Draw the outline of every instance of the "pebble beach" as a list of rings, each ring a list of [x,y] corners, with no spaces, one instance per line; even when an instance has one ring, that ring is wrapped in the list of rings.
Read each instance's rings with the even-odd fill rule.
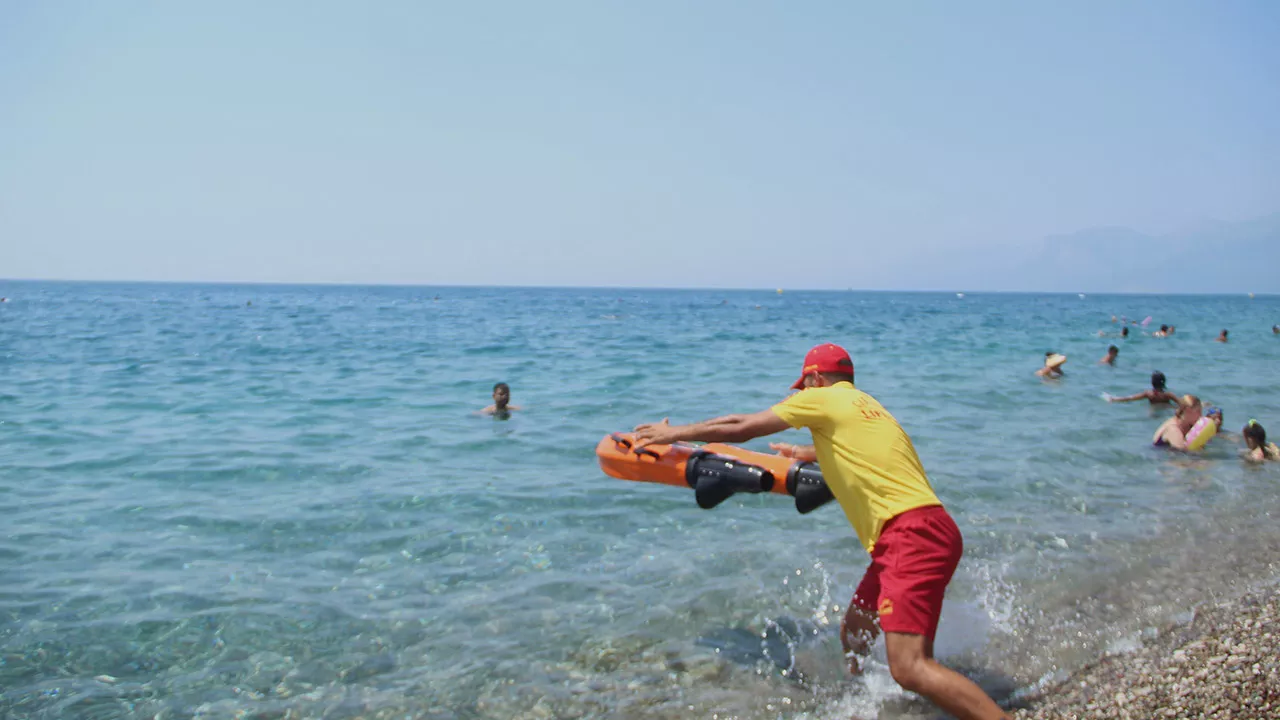
[[[1239,598],[1199,609],[1189,624],[1170,627],[1135,652],[1109,656],[1023,698],[1015,717],[1027,720],[1040,720],[1180,718],[1250,720],[1270,720],[1280,716],[1280,586],[1271,585]]]

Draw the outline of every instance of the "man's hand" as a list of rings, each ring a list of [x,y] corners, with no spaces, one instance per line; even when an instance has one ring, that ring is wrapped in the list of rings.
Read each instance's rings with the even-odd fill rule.
[[[798,445],[787,443],[770,443],[770,449],[782,456],[806,462],[813,462],[817,460],[816,449],[811,445]]]
[[[770,443],[769,447],[779,455],[783,457],[794,458],[797,446],[790,443]]]
[[[657,423],[651,423],[639,425],[634,429],[635,437],[635,449],[640,449],[652,444],[668,445],[679,439],[669,423],[669,419],[665,418]]]

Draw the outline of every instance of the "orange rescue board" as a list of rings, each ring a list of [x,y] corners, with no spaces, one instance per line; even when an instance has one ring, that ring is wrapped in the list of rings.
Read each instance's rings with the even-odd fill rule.
[[[596,447],[597,458],[604,473],[614,478],[692,488],[701,507],[710,509],[736,493],[772,492],[795,497],[798,511],[805,513],[833,499],[816,464],[753,451],[726,444],[714,443],[699,446],[682,443],[667,445],[652,445],[636,450],[633,433],[614,433],[603,437]]]

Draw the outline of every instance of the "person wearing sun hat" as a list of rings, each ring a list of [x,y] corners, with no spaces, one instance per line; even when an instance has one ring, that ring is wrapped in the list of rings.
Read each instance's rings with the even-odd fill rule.
[[[1050,351],[1046,353],[1043,367],[1036,371],[1035,375],[1046,378],[1056,378],[1060,377],[1064,374],[1060,367],[1068,360],[1065,355]]]
[[[854,365],[848,353],[838,345],[827,343],[813,347],[805,356],[800,377],[791,387],[798,391],[771,408],[753,414],[725,416],[687,425],[672,426],[665,420],[636,427],[636,449],[652,444],[666,445],[679,441],[742,442],[794,428],[811,430],[813,445],[771,444],[783,456],[818,462],[825,480],[872,560],[846,611],[839,633],[852,671],[856,675],[878,632],[884,631],[890,672],[901,687],[924,696],[958,718],[989,720],[1008,717],[974,682],[933,660],[933,645],[945,591],[963,554],[963,541],[958,527],[937,498],[910,439],[898,422],[876,399],[854,386]]]

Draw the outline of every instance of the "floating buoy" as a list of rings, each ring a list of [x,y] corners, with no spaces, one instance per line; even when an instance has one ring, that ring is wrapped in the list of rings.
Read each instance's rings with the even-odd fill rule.
[[[780,288],[776,290],[777,294],[781,295],[784,291]]]

